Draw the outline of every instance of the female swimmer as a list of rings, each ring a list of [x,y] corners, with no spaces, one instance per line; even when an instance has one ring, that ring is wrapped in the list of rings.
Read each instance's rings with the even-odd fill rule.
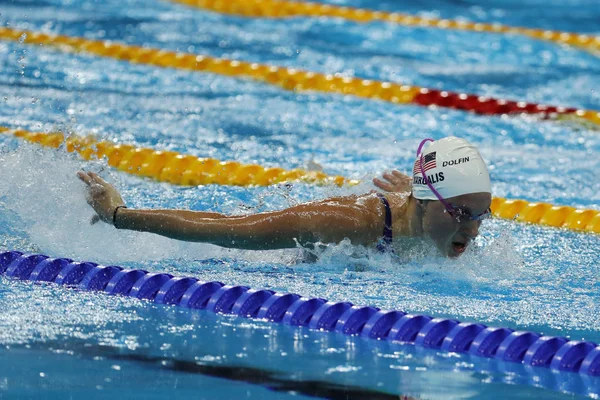
[[[96,218],[121,229],[150,232],[180,240],[210,243],[225,247],[262,250],[296,247],[298,243],[304,246],[316,243],[337,243],[347,238],[355,245],[376,246],[381,250],[399,250],[403,238],[420,238],[433,244],[445,256],[456,257],[463,253],[469,244],[478,234],[481,220],[490,215],[491,189],[489,174],[485,163],[476,148],[464,139],[449,137],[436,141],[425,139],[419,147],[413,171],[412,192],[403,190],[410,188],[397,172],[393,175],[384,175],[389,184],[376,179],[374,184],[383,189],[401,191],[383,194],[374,192],[362,195],[335,197],[303,204],[278,211],[239,216],[227,216],[219,213],[183,210],[147,210],[127,208],[118,191],[93,172],[79,172],[78,176],[87,186],[87,200],[97,214]]]

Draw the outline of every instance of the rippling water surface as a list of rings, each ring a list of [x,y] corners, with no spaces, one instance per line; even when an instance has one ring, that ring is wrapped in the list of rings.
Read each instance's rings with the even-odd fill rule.
[[[301,184],[256,188],[209,186],[180,188],[118,173],[101,162],[87,163],[68,153],[35,147],[6,135],[0,136],[0,251],[11,249],[194,276],[234,284],[497,325],[599,342],[600,237],[498,220],[486,221],[476,245],[458,260],[446,260],[426,251],[409,255],[400,260],[359,250],[347,243],[328,247],[313,264],[304,262],[299,250],[260,252],[229,250],[210,245],[181,243],[149,234],[117,231],[103,224],[89,225],[91,214],[75,172],[81,168],[98,171],[120,189],[132,207],[186,208],[239,214],[279,209],[304,201],[371,190],[369,179],[392,167],[408,173],[420,139],[459,135],[478,145],[489,164],[496,196],[600,209],[600,132],[593,127],[521,117],[489,117],[442,109],[432,109],[316,93],[293,93],[243,79],[149,67],[18,43],[0,42],[0,125],[45,131],[60,129],[126,143],[248,163],[295,168],[317,162],[328,172],[365,181],[354,188],[317,187]],[[598,397],[600,382],[573,375],[530,370],[480,359],[240,319],[157,306],[144,302],[0,278],[0,353],[0,396],[34,396],[42,391],[50,398],[93,396],[161,398],[174,392],[208,398],[285,398],[324,394],[308,390],[345,390],[369,398],[384,393],[405,394],[422,398],[571,398],[571,393]],[[0,23],[12,27],[96,38],[307,69],[550,104],[600,109],[600,58],[581,50],[521,37],[406,27],[380,23],[361,25],[336,19],[251,20],[194,10],[165,1],[62,1],[1,2]],[[481,5],[450,2],[374,2],[370,0],[331,2],[376,9],[592,33],[600,30],[594,1],[494,1]]]

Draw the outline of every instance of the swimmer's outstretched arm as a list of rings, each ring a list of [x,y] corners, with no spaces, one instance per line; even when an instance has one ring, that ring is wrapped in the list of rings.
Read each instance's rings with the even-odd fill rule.
[[[320,202],[301,205],[280,211],[240,216],[221,216],[217,218],[208,217],[202,212],[175,210],[139,210],[120,208],[118,212],[115,226],[119,228],[150,232],[180,240],[210,243],[226,247],[249,249],[269,249],[292,248],[296,246],[296,241],[302,245],[319,241],[324,242],[338,242],[347,237],[355,244],[365,244],[376,241],[378,235],[372,234],[372,240],[367,240],[368,222],[354,206],[326,204]]]
[[[343,197],[305,204],[279,211],[242,216],[227,216],[217,213],[209,213],[184,210],[137,210],[117,207],[124,206],[124,202],[114,187],[103,180],[96,174],[79,172],[78,176],[88,185],[88,201],[103,221],[112,224],[116,209],[115,226],[119,228],[150,232],[181,240],[210,243],[226,247],[249,249],[275,249],[296,247],[297,241],[302,245],[319,241],[326,243],[340,241],[347,237],[355,244],[369,244],[377,241],[383,228],[383,221],[380,208],[380,200],[374,196],[368,196],[357,201],[357,198]]]

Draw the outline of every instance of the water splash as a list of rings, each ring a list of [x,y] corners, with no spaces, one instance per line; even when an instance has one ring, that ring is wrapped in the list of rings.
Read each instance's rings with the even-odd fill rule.
[[[111,171],[103,161],[85,162],[61,149],[53,151],[34,145],[25,143],[13,150],[6,149],[0,156],[0,211],[0,226],[7,226],[1,237],[0,246],[12,249],[15,234],[31,244],[22,250],[35,251],[51,255],[106,263],[137,262],[176,259],[238,258],[250,262],[271,262],[281,264],[295,263],[302,258],[296,249],[264,252],[221,248],[214,245],[182,242],[148,233],[115,230],[112,226],[102,223],[91,225],[90,220],[94,213],[85,200],[84,186],[76,177],[76,172],[82,169],[95,171],[112,183],[128,197],[142,197],[138,178],[129,178]],[[249,205],[239,202],[232,202],[229,206],[233,214],[243,214],[271,207],[273,201],[291,205],[297,202],[290,193],[290,187],[280,186],[269,189]],[[136,185],[124,186],[122,179],[137,179]],[[166,199],[173,193],[165,190]],[[154,199],[155,204],[162,201]],[[8,227],[14,227],[9,233]]]
[[[176,247],[167,240],[151,235],[119,231],[105,224],[90,225],[90,219],[93,213],[84,199],[84,188],[75,175],[77,171],[83,168],[83,163],[74,156],[60,150],[54,151],[42,149],[35,145],[23,144],[16,151],[0,154],[0,198],[2,202],[0,206],[0,220],[4,220],[2,225],[17,225],[40,252],[53,255],[102,261],[116,261],[136,259],[157,259],[170,255]],[[111,181],[119,183],[118,177],[103,169],[102,163],[87,164],[88,169],[102,171],[104,176],[109,175]]]

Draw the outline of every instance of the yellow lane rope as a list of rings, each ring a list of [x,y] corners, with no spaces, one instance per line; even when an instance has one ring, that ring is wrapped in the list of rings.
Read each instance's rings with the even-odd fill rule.
[[[573,109],[566,114],[543,112],[550,107],[519,102],[510,102],[463,94],[436,91],[414,86],[343,76],[339,74],[325,74],[289,68],[207,56],[127,45],[106,41],[96,41],[83,38],[48,34],[0,27],[0,39],[16,41],[29,44],[48,45],[67,51],[84,52],[130,62],[161,67],[198,71],[230,76],[249,78],[274,85],[290,91],[310,90],[331,93],[336,93],[386,101],[396,103],[436,104],[445,107],[451,107],[446,103],[451,100],[456,108],[483,113],[506,113],[510,111],[501,111],[507,103],[511,103],[510,109],[515,107],[523,112],[538,113],[554,119],[568,115],[600,125],[600,115],[598,111]],[[491,102],[492,110],[486,110],[487,105]],[[527,111],[529,106],[534,106],[534,111]],[[428,99],[434,95],[434,99]]]
[[[344,185],[342,184],[356,184],[356,181],[348,180],[340,176],[330,176],[318,171],[308,171],[301,169],[286,170],[282,168],[269,168],[254,164],[244,164],[233,161],[224,162],[213,158],[201,158],[172,151],[161,151],[148,148],[138,148],[134,146],[125,144],[117,144],[106,141],[98,141],[92,137],[70,136],[66,138],[61,132],[51,133],[32,132],[20,129],[15,130],[0,126],[0,133],[6,133],[46,147],[59,148],[64,142],[67,152],[76,152],[85,160],[106,158],[109,165],[124,172],[178,185],[193,185],[213,184],[242,186],[257,185],[263,186],[290,181],[303,181],[309,183]]]
[[[129,145],[96,140],[92,137],[70,136],[66,138],[62,133],[40,133],[0,126],[0,133],[11,134],[22,139],[48,147],[57,148],[64,144],[67,151],[76,152],[86,160],[106,157],[109,165],[127,173],[155,179],[159,181],[182,185],[218,184],[223,185],[268,185],[288,181],[302,181],[311,183],[343,185],[360,183],[340,176],[329,176],[321,172],[309,172],[301,169],[287,170],[280,168],[265,168],[259,165],[245,165],[234,161],[224,162],[210,158],[201,158],[170,151],[159,151],[148,148],[139,148]],[[557,206],[547,203],[529,202],[525,200],[512,200],[495,197],[492,202],[492,212],[495,217],[592,233],[600,233],[600,211],[589,209],[579,209],[567,206]]]
[[[309,72],[296,69],[200,55],[127,45],[106,41],[98,41],[77,37],[44,34],[44,33],[0,27],[0,39],[18,41],[23,43],[49,45],[68,51],[83,52],[131,62],[169,68],[199,71],[224,75],[249,78],[279,86],[288,90],[314,90],[350,94],[361,97],[376,98],[397,103],[410,103],[421,88],[386,82],[379,82],[338,75]]]
[[[578,231],[583,231],[593,233],[600,233],[600,211],[591,209],[580,209],[568,206],[556,206],[548,203],[538,202],[529,202],[525,200],[515,199],[507,199],[495,197],[492,202],[492,209],[494,216],[506,219],[513,219],[517,221],[549,226],[565,228]]]
[[[579,47],[600,56],[600,37],[597,36],[565,32],[521,27],[513,27],[500,24],[480,23],[457,20],[440,19],[421,17],[405,14],[378,11],[311,2],[298,2],[282,0],[171,0],[178,3],[222,13],[251,17],[276,18],[299,17],[337,17],[361,23],[376,21],[386,22],[409,26],[421,26],[445,29],[449,29],[506,34],[519,34],[542,40]]]

